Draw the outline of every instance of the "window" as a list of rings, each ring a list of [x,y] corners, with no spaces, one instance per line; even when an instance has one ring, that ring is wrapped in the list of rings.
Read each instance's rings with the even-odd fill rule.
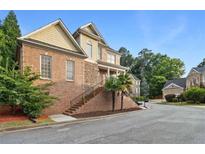
[[[51,79],[51,63],[52,57],[51,56],[41,55],[41,71],[40,69],[41,74],[41,78],[50,79]]]
[[[102,57],[102,48],[100,47],[98,47],[98,59],[100,59],[101,61]]]
[[[92,57],[92,43],[89,41],[87,44],[87,48],[86,52],[89,58],[91,59]]]
[[[67,80],[74,80],[74,70],[75,64],[74,66],[74,61],[67,61]]]
[[[115,56],[111,54],[108,54],[107,58],[107,62],[114,64],[115,64]]]

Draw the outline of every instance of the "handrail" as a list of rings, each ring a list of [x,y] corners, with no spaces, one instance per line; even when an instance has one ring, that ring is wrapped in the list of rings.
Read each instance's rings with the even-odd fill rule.
[[[85,97],[90,94],[95,90],[101,85],[103,84],[103,80],[99,82],[93,86],[87,89],[83,92],[77,96],[75,97],[71,100],[70,101],[70,107],[71,107],[76,104],[81,100],[83,99],[83,101],[85,101]]]

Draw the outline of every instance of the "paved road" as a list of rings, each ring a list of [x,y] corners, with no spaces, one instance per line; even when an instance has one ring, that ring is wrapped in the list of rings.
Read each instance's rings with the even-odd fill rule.
[[[95,121],[91,121],[79,124],[54,126],[47,128],[42,128],[33,130],[29,130],[17,132],[3,133],[0,134],[0,143],[205,143],[205,109],[196,108],[192,107],[181,107],[165,105],[152,104],[151,109],[140,111],[136,111],[127,113],[122,116],[116,116],[103,119]]]

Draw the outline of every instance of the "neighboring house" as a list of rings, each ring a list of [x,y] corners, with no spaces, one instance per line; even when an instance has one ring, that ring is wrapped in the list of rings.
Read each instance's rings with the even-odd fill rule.
[[[176,94],[174,95],[178,96],[182,93],[183,93],[186,88],[186,78],[179,78],[181,79],[168,80],[165,84],[163,90],[162,88],[163,96],[164,97],[167,95],[172,94]]]
[[[205,85],[205,67],[193,67],[189,73],[186,78],[176,79],[167,81],[162,90],[163,94],[163,97],[167,95],[168,94],[173,94],[178,95],[184,92],[185,90],[190,88],[191,87],[204,87]]]
[[[141,80],[137,78],[137,77],[132,74],[130,74],[130,76],[132,80],[132,85],[130,91],[131,96],[134,97],[139,97],[140,95],[140,82]]]
[[[32,71],[36,72],[40,74],[40,79],[34,84],[43,84],[51,81],[55,84],[50,88],[50,93],[60,98],[55,102],[53,106],[49,107],[45,112],[47,114],[61,113],[66,111],[67,114],[72,114],[96,111],[111,110],[112,106],[110,93],[105,92],[102,89],[105,79],[111,75],[117,75],[124,72],[128,69],[120,65],[120,60],[121,54],[108,46],[108,45],[93,23],[89,23],[78,28],[72,35],[63,22],[59,19],[18,39],[21,44],[21,46],[18,52],[18,61],[22,70],[27,66],[31,67]],[[125,100],[125,108],[137,107],[136,105],[128,96]],[[117,97],[116,102],[116,109],[120,109],[120,101]]]
[[[196,86],[199,87],[204,87],[205,85],[205,67],[196,67],[192,68],[187,77],[186,86],[188,88]]]

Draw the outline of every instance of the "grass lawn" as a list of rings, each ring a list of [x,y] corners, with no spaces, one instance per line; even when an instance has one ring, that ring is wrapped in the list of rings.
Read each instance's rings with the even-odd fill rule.
[[[170,105],[183,106],[190,106],[201,107],[205,107],[205,104],[196,104],[188,102],[161,102],[157,104]]]
[[[6,122],[0,122],[0,131],[5,129],[12,128],[24,127],[25,125],[25,127],[28,126],[33,126],[44,125],[49,124],[55,122],[53,121],[49,118],[44,118],[46,119],[40,119],[36,122],[38,123],[34,123],[29,120],[21,120]]]

